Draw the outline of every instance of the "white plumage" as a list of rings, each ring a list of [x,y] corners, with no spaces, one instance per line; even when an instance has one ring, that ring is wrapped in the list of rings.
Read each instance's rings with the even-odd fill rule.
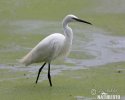
[[[66,43],[65,36],[59,33],[55,33],[51,35],[50,35],[38,43],[23,59],[21,59],[21,63],[25,64],[26,66],[33,63],[44,62],[44,61],[46,62],[50,62],[51,60],[56,58],[60,56],[64,56],[67,55],[67,54],[70,49],[70,44],[72,43]]]
[[[44,62],[43,66],[40,68],[38,74],[36,82],[37,83],[39,76],[40,73],[45,64],[48,63],[49,67],[48,65],[48,77],[50,84],[50,86],[52,86],[50,72],[50,65],[51,61],[57,58],[57,57],[69,55],[68,54],[72,45],[73,34],[72,30],[68,25],[68,23],[75,21],[83,22],[88,24],[92,24],[90,23],[77,18],[76,16],[72,15],[67,15],[64,19],[62,23],[64,31],[64,34],[56,33],[52,34],[48,36],[44,39],[39,42],[29,53],[20,60],[20,62],[26,65],[26,66],[31,64],[34,63]]]

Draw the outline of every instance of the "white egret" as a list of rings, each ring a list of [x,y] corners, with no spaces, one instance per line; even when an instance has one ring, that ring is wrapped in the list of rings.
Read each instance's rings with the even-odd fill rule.
[[[81,22],[92,25],[91,23],[80,19],[77,17],[73,15],[67,15],[63,20],[62,25],[64,30],[64,34],[59,33],[55,33],[48,36],[37,44],[29,53],[20,60],[20,62],[26,65],[26,66],[31,64],[34,63],[44,62],[44,63],[39,70],[38,73],[36,81],[37,84],[39,77],[39,76],[43,68],[46,64],[47,62],[48,64],[48,77],[50,85],[51,87],[52,85],[50,71],[50,65],[51,61],[60,56],[67,56],[69,52],[72,45],[73,34],[72,30],[68,25],[68,23],[77,21],[80,22]]]

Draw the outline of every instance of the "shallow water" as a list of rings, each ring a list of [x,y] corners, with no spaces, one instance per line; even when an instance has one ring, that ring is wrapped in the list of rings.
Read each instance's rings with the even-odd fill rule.
[[[83,100],[93,100],[90,90],[94,88],[98,90],[105,90],[115,88],[121,95],[121,99],[125,100],[124,95],[124,69],[125,71],[124,64],[121,63],[125,60],[125,30],[124,26],[125,20],[124,21],[125,11],[125,0],[79,0],[75,1],[71,0],[62,0],[64,1],[52,0],[53,1],[45,0],[0,0],[0,85],[0,96],[1,100],[14,100],[20,98],[24,100],[31,99],[36,99],[41,100],[41,97],[43,100],[50,99],[55,100],[59,98],[62,100],[68,99]],[[71,28],[73,29],[74,33],[73,46],[71,52],[69,56],[63,60],[56,60],[52,62],[51,69],[52,79],[55,85],[52,89],[47,85],[48,81],[41,82],[43,84],[34,85],[38,70],[42,64],[34,64],[26,67],[18,63],[19,58],[20,59],[27,53],[41,40],[45,37],[52,33],[57,32],[63,33],[63,31],[61,23],[61,19],[68,14],[74,14],[79,17],[83,19],[92,22],[93,26],[77,23],[71,24]],[[47,73],[48,69],[46,65],[40,75],[39,81],[47,80]],[[102,68],[101,65],[105,65]],[[92,68],[96,66],[98,68]],[[83,68],[85,70],[79,70]],[[71,84],[67,84],[71,82]],[[118,62],[120,63],[113,63]],[[53,77],[58,76],[59,77]]]
[[[72,61],[75,62],[75,60],[77,61],[76,62],[78,61],[79,64],[77,65],[90,66],[96,66],[105,64],[109,63],[116,62],[124,61],[125,59],[125,37],[106,35],[109,33],[102,31],[103,32],[99,32],[97,31],[96,33],[90,32],[92,33],[83,34],[86,35],[85,37],[89,38],[85,40],[90,40],[86,42],[86,41],[80,41],[80,45],[75,45],[79,47],[75,47],[80,49],[79,50],[83,51],[88,54],[94,57],[91,58],[93,59],[82,59],[78,60],[76,59],[74,60]],[[83,44],[81,43],[83,42]]]
[[[125,37],[116,36],[112,36],[111,33],[99,28],[92,26],[85,27],[80,25],[78,25],[72,26],[74,31],[74,35],[73,46],[70,54],[68,58],[66,58],[64,62],[58,65],[58,61],[53,64],[52,67],[52,71],[51,71],[53,76],[56,75],[65,70],[77,70],[106,64],[116,62],[121,62],[125,60]],[[52,21],[48,22],[39,20],[24,20],[8,21],[4,20],[6,21],[2,21],[2,24],[0,24],[0,28],[3,29],[2,32],[6,33],[10,36],[13,41],[8,41],[7,43],[7,39],[4,39],[1,43],[1,45],[7,45],[3,48],[0,48],[0,53],[5,53],[5,56],[7,55],[6,53],[15,53],[16,57],[10,59],[15,59],[13,63],[7,64],[1,64],[0,67],[2,69],[10,69],[14,71],[25,71],[29,72],[29,76],[28,74],[27,77],[35,77],[39,67],[39,65],[32,65],[28,67],[25,67],[19,64],[18,61],[24,54],[23,54],[19,56],[18,53],[26,51],[30,51],[32,47],[35,47],[30,42],[36,40],[38,44],[37,38],[34,38],[34,34],[39,37],[40,36],[46,36],[55,31],[60,32],[64,32],[62,31],[60,22],[56,22]],[[42,79],[42,80],[46,79],[46,75],[43,74]],[[44,72],[46,73],[47,69],[45,68]],[[27,48],[25,44],[25,43],[25,41],[28,46]],[[15,42],[15,38],[19,38],[19,40],[17,39]],[[20,44],[20,41],[22,43],[24,44]],[[69,67],[68,63],[69,64],[71,65]],[[15,78],[10,78],[13,79],[17,79]],[[7,58],[8,60],[11,58]],[[23,77],[19,77],[17,78],[21,78]],[[24,41],[21,40],[22,38]],[[6,59],[2,59],[5,60],[6,62]]]

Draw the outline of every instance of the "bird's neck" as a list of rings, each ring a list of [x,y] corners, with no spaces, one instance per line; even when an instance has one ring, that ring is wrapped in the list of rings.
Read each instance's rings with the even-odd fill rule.
[[[69,27],[67,23],[63,23],[64,33],[66,40],[72,42],[73,37],[73,33],[71,28]]]

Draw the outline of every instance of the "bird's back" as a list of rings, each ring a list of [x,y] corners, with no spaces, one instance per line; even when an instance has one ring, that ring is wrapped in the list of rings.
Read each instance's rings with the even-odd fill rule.
[[[51,61],[53,59],[57,58],[61,53],[64,46],[65,39],[64,35],[57,33],[53,33],[55,34],[50,35],[41,41],[27,54],[24,58],[20,60],[20,62],[26,65],[28,65],[34,63],[46,61],[47,62]]]

